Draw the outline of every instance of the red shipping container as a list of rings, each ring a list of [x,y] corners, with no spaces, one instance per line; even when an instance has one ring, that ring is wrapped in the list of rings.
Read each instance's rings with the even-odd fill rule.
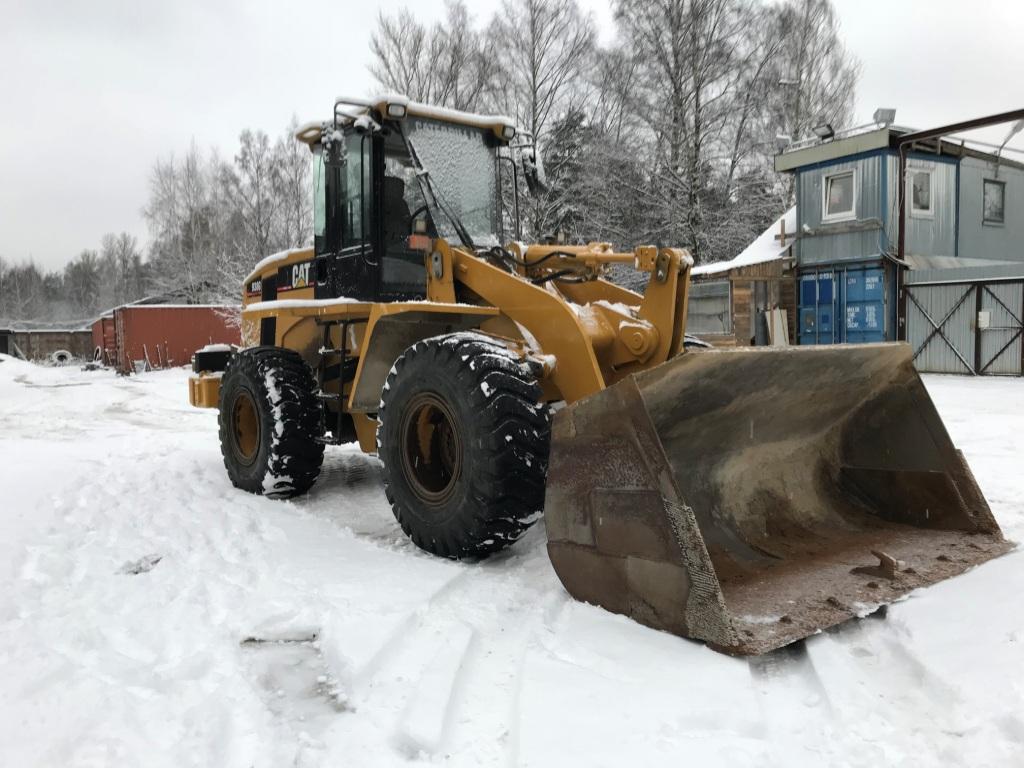
[[[164,368],[189,365],[194,352],[210,343],[240,344],[240,307],[227,305],[135,305],[116,308],[113,315],[117,369],[124,373],[136,371],[136,361],[141,361],[153,368]]]
[[[99,350],[98,361],[108,365],[113,365],[117,360],[117,350],[114,318],[112,313],[99,317],[92,325],[92,342],[95,356],[95,350]]]

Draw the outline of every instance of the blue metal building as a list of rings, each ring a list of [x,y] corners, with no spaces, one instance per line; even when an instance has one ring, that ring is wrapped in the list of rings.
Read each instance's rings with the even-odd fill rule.
[[[795,250],[798,286],[798,338],[800,344],[826,344],[915,339],[906,326],[903,290],[910,270],[957,270],[959,279],[982,280],[1018,271],[1024,279],[1024,164],[971,148],[960,140],[938,139],[913,145],[907,155],[905,259],[895,259],[898,228],[898,138],[909,131],[892,126],[859,129],[830,140],[793,146],[775,157],[775,170],[793,174],[797,211],[798,239]],[[933,326],[939,322],[925,313]],[[914,314],[919,324],[929,325]]]

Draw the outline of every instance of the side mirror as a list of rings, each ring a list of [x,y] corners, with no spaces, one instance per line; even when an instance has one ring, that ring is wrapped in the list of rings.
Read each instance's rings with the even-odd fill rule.
[[[537,146],[534,145],[523,150],[522,158],[525,180],[530,193],[534,195],[547,191],[548,187],[540,152]]]

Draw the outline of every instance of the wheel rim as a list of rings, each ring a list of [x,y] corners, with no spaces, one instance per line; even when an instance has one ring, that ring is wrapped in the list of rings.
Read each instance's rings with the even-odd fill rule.
[[[240,390],[236,395],[232,409],[232,447],[239,460],[246,465],[250,465],[254,462],[259,449],[261,437],[261,427],[255,402],[251,393],[245,390]]]
[[[456,420],[448,404],[434,393],[421,393],[413,398],[405,411],[401,433],[402,444],[401,458],[403,475],[414,494],[424,503],[431,506],[441,505],[451,497],[461,474],[463,459],[463,447]]]

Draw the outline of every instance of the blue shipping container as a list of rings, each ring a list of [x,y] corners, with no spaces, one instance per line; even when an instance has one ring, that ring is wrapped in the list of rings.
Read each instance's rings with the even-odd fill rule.
[[[886,285],[884,268],[878,266],[854,266],[840,269],[818,270],[800,276],[800,344],[823,344],[880,342],[886,340]]]

